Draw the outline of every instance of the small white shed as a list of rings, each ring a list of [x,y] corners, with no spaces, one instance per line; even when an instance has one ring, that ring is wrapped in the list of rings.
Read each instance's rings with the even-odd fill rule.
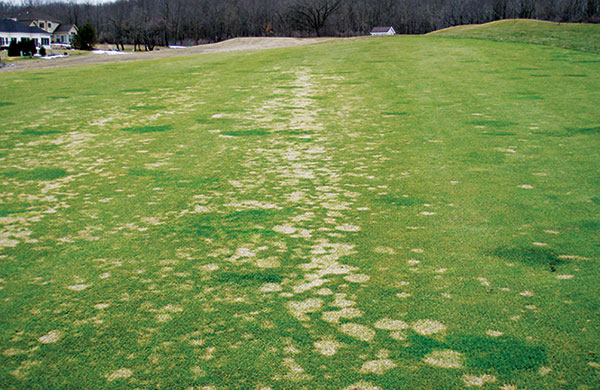
[[[385,27],[375,27],[371,30],[370,34],[373,35],[395,35],[396,33],[393,27],[391,26],[387,26]]]

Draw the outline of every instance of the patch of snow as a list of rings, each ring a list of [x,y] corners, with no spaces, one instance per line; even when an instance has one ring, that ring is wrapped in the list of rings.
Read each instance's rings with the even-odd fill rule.
[[[60,58],[66,58],[70,56],[67,54],[58,54],[56,55],[49,55],[41,57],[42,59],[46,60],[50,60]]]
[[[131,53],[129,53],[120,51],[110,50],[92,50],[91,52],[92,54],[105,55],[127,55]]]

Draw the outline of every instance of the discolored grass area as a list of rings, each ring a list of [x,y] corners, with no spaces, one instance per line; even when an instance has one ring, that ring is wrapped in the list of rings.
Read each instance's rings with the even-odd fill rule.
[[[599,177],[600,59],[597,53],[521,43],[430,37],[365,38],[324,42],[318,45],[256,52],[228,53],[0,75],[0,103],[0,130],[0,387],[10,389],[54,388],[335,389],[594,389],[600,381],[599,275]]]

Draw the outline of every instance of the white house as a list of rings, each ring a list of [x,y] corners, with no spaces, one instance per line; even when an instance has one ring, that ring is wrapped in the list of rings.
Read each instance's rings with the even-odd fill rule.
[[[60,24],[54,31],[52,35],[52,42],[65,45],[71,45],[74,37],[78,30],[76,26],[72,24]]]
[[[36,27],[45,31],[51,34],[51,42],[56,43],[62,46],[66,45],[71,46],[73,38],[77,32],[77,27],[72,24],[63,24],[58,19],[31,8],[27,8],[12,17],[12,19],[18,22],[31,27]]]
[[[391,26],[387,27],[375,27],[371,30],[370,34],[373,35],[395,35],[396,33],[393,27]]]
[[[37,27],[51,34],[58,28],[61,22],[54,18],[31,8],[26,8],[20,12],[16,15],[12,17],[12,19],[28,26]]]
[[[24,39],[33,39],[37,48],[42,46],[47,49],[51,49],[50,42],[52,34],[46,31],[36,27],[27,26],[10,19],[0,19],[0,48],[8,47],[12,41],[18,42]]]

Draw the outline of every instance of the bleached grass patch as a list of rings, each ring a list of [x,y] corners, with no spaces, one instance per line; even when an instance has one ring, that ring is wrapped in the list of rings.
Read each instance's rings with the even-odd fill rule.
[[[294,301],[288,302],[287,306],[290,313],[300,321],[307,321],[310,319],[307,314],[315,312],[320,310],[323,304],[323,300],[320,298],[310,298],[303,301]]]
[[[530,291],[524,291],[520,293],[521,296],[530,297],[534,296],[534,293]]]
[[[395,331],[402,330],[409,328],[409,325],[405,322],[401,320],[395,320],[388,318],[382,318],[375,323],[374,326],[376,329],[387,330]]]
[[[392,360],[388,359],[381,359],[379,360],[375,360],[364,362],[360,370],[360,373],[367,374],[371,374],[382,375],[391,369],[395,368],[397,366]]]
[[[431,320],[417,320],[412,326],[413,330],[418,333],[426,336],[442,332],[446,329],[445,325],[437,321]]]
[[[362,283],[366,282],[370,279],[370,275],[360,274],[352,274],[344,277],[344,281],[345,280],[352,283]]]
[[[322,319],[327,322],[331,323],[335,323],[339,322],[341,318],[351,319],[363,316],[363,312],[357,308],[347,307],[337,311],[327,311],[322,314]]]
[[[560,274],[562,275],[557,275],[556,278],[560,280],[566,280],[573,279],[574,277],[574,275],[568,274]]]
[[[291,234],[295,233],[297,229],[294,227],[288,224],[284,225],[278,225],[273,228],[274,231],[284,234]]]
[[[394,331],[390,333],[390,337],[395,340],[400,341],[405,341],[406,339],[407,338],[405,333],[401,331]]]
[[[0,247],[14,247],[18,245],[20,241],[11,239],[6,236],[2,237],[2,233],[0,233]]]
[[[332,338],[324,338],[319,341],[315,341],[314,345],[318,353],[327,356],[332,356],[336,353],[338,349],[344,345],[336,340]]]
[[[75,291],[81,291],[89,287],[89,285],[85,284],[78,284],[74,285],[68,286],[69,289]]]
[[[61,338],[62,334],[59,330],[54,330],[38,338],[38,341],[44,344],[48,344],[55,343]]]
[[[382,390],[380,387],[373,385],[370,383],[362,381],[355,383],[343,389],[344,390]]]
[[[265,283],[260,289],[261,292],[278,292],[282,290],[282,288],[280,284],[274,283]]]
[[[293,381],[300,381],[311,380],[313,377],[310,375],[306,374],[304,369],[292,358],[287,358],[283,360],[284,367],[285,365],[288,369],[288,373],[285,376],[286,379]]]
[[[553,370],[549,367],[543,366],[538,369],[538,375],[542,376],[542,377],[547,375]]]
[[[202,369],[202,368],[198,366],[195,366],[190,369],[195,378],[200,378],[206,376],[206,371]]]
[[[157,315],[156,318],[157,321],[163,323],[161,322],[166,322],[171,320],[172,319],[171,315],[170,315],[166,313],[162,313]]]
[[[122,368],[113,372],[107,376],[107,380],[110,382],[119,379],[125,379],[131,377],[133,374],[132,370],[126,368]]]
[[[428,364],[439,367],[444,368],[462,368],[463,364],[464,358],[462,354],[456,351],[450,350],[438,350],[430,353],[424,357],[423,361]]]
[[[353,323],[346,323],[340,326],[340,331],[354,338],[364,341],[369,342],[373,340],[376,334],[374,330],[364,325]]]
[[[315,287],[319,287],[324,284],[328,282],[328,280],[326,279],[320,279],[318,278],[306,283],[301,284],[293,287],[293,291],[298,294],[309,290]]]
[[[252,250],[248,248],[245,247],[241,247],[237,249],[235,254],[233,257],[237,258],[248,257],[255,257],[256,255],[256,253]]]
[[[272,257],[257,259],[256,262],[256,266],[260,268],[275,268],[280,266],[280,262],[277,258],[272,256]]]
[[[486,374],[483,375],[478,377],[479,376],[466,375],[466,374],[462,376],[462,380],[465,385],[465,386],[470,387],[474,386],[477,387],[481,387],[488,383],[492,383],[496,382],[497,378],[494,376]]]
[[[494,330],[487,330],[486,333],[488,336],[496,338],[497,337],[499,337],[503,335],[503,332]]]
[[[390,247],[380,246],[373,248],[374,252],[382,254],[394,255],[396,253],[394,249]]]
[[[360,227],[355,225],[348,224],[344,224],[342,225],[336,226],[336,229],[341,231],[350,232],[355,232],[360,230]]]
[[[205,264],[198,267],[201,270],[207,272],[211,272],[216,271],[220,269],[220,266],[217,264],[212,263],[210,264]]]

